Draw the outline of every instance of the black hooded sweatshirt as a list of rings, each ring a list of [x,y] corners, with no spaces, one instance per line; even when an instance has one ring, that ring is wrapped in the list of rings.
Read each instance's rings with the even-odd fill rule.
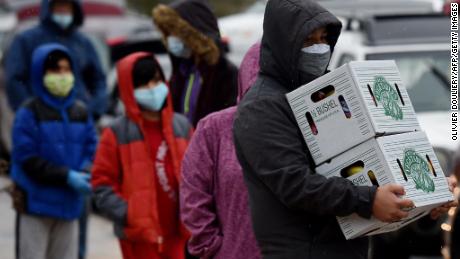
[[[298,59],[304,41],[313,30],[326,25],[328,32],[328,42],[333,49],[340,33],[341,24],[333,15],[311,0],[269,0],[266,8],[261,52],[260,71],[257,81],[240,103],[234,124],[234,139],[237,155],[244,172],[245,181],[248,187],[254,231],[264,258],[315,259],[352,259],[367,258],[368,239],[364,238],[346,241],[337,223],[336,216],[344,216],[357,212],[361,217],[370,218],[376,187],[355,187],[349,180],[337,177],[328,179],[316,173],[312,159],[286,98],[285,94],[306,83],[301,81],[298,69]]]

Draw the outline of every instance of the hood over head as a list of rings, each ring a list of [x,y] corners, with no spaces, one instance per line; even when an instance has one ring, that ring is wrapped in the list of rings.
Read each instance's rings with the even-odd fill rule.
[[[69,57],[71,64],[72,70],[73,72],[76,65],[74,60],[68,49],[60,44],[53,43],[42,45],[35,49],[32,56],[31,71],[31,80],[33,88],[35,95],[44,101],[48,105],[54,108],[59,109],[63,109],[67,108],[72,105],[75,99],[76,91],[76,87],[77,81],[75,81],[75,84],[68,96],[64,98],[59,98],[52,95],[44,86],[45,62],[48,56],[54,51],[58,50],[64,52]]]
[[[40,12],[40,20],[42,24],[50,26],[58,30],[63,30],[58,25],[53,22],[52,18],[51,5],[55,0],[42,0]],[[73,16],[73,20],[72,25],[65,31],[70,31],[83,25],[84,19],[84,14],[82,5],[80,0],[57,0],[63,2],[61,1],[72,3],[74,8]]]
[[[126,113],[129,118],[137,123],[141,123],[142,119],[141,111],[140,107],[136,101],[134,95],[134,91],[133,72],[134,66],[138,60],[145,58],[151,58],[154,60],[158,70],[160,72],[162,80],[166,83],[165,77],[160,65],[156,59],[152,54],[144,52],[138,52],[127,56],[118,62],[117,66],[118,80],[118,84],[120,97],[125,107]],[[172,95],[168,94],[167,103],[163,110],[168,109],[172,109],[172,101],[171,96]]]
[[[259,72],[259,68],[260,52],[261,44],[262,43],[258,42],[251,46],[247,53],[246,53],[240,66],[238,77],[238,102],[240,101],[250,88],[255,82],[257,78]]]
[[[222,52],[220,48],[221,37],[216,18],[206,1],[202,0],[181,0],[173,2],[169,5],[160,4],[152,10],[154,22],[165,35],[174,35],[182,39],[187,46],[191,49],[195,57],[199,61],[203,61],[209,65],[213,65],[217,63]]]
[[[299,56],[305,40],[310,33],[319,28],[326,27],[328,34],[328,41],[332,51],[337,41],[342,27],[340,21],[332,14],[314,1],[310,0],[269,0],[265,12],[263,25],[264,31],[262,42],[260,64],[261,74],[268,75],[281,83],[290,90],[294,90],[300,86],[300,76],[298,68]]]

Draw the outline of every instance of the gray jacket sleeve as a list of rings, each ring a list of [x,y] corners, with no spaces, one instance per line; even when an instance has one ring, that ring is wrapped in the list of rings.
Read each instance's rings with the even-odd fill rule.
[[[245,173],[254,174],[286,206],[292,209],[302,210],[319,215],[327,215],[344,216],[356,212],[361,216],[367,218],[371,217],[373,201],[377,187],[361,187],[355,186],[347,179],[336,177],[328,179],[321,175],[317,174],[311,169],[306,146],[293,114],[284,96],[260,99],[246,104],[240,105],[234,125],[234,138],[237,154]]]
[[[127,202],[125,201],[116,194],[111,186],[99,186],[94,189],[94,193],[93,197],[95,204],[97,208],[103,215],[107,217],[111,220],[116,224],[124,226],[126,225],[127,209]]]

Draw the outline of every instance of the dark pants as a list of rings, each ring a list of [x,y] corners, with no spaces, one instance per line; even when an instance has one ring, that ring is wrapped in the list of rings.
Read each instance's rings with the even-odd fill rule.
[[[91,201],[91,196],[87,196],[86,198],[84,207],[81,215],[79,219],[79,246],[78,257],[79,259],[83,259],[86,257],[87,237],[87,231],[88,219],[91,209],[90,203]]]
[[[442,234],[440,226],[444,219],[440,219],[436,221],[431,220],[428,215],[422,218],[397,231],[374,236],[371,239],[371,246],[372,254],[371,259],[409,259],[412,255],[417,256],[441,256],[441,248],[443,243],[442,238]]]

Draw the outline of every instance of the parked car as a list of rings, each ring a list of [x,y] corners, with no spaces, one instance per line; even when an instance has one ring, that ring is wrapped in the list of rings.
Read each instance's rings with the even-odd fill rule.
[[[235,65],[239,66],[248,49],[256,42],[261,39],[263,31],[263,18],[267,0],[258,0],[245,11],[244,12],[220,18],[218,21],[222,36],[228,40],[230,52],[228,57]]]
[[[442,10],[443,0],[387,0],[383,1],[379,0],[316,0],[323,6],[339,17],[343,17],[341,20],[345,22],[347,17],[366,16],[379,14],[389,14],[428,13],[439,12]],[[263,34],[263,19],[267,0],[257,0],[254,4],[241,13],[231,15],[220,18],[218,22],[223,36],[228,39],[230,51],[229,57],[231,61],[238,65],[240,64],[245,54],[251,45],[260,40]]]

